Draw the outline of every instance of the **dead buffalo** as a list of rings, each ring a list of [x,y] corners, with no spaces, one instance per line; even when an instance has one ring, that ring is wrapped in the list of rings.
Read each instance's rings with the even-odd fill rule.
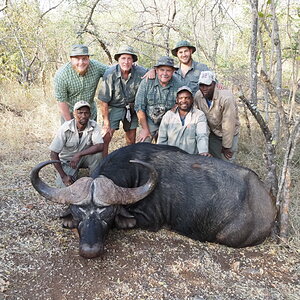
[[[40,179],[39,172],[42,168],[53,161],[44,162],[35,167],[31,173],[31,181],[35,189],[46,198],[61,203],[70,204],[70,214],[72,221],[69,227],[75,227],[79,230],[80,240],[79,252],[81,256],[88,258],[97,257],[103,253],[105,237],[111,227],[116,226],[120,228],[140,228],[156,231],[165,226],[172,230],[196,240],[214,242],[233,247],[242,247],[255,245],[262,242],[269,235],[275,219],[276,211],[273,200],[256,174],[249,169],[217,159],[188,154],[175,147],[145,143],[140,143],[116,150],[104,159],[99,166],[99,170],[94,178],[84,177],[78,180],[72,185],[62,189],[52,188]]]

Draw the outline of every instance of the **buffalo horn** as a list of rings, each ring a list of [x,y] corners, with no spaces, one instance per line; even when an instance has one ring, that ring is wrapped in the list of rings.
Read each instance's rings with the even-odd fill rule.
[[[150,170],[149,178],[147,182],[143,185],[135,188],[127,188],[121,187],[117,185],[110,179],[102,175],[94,180],[94,186],[93,201],[98,205],[109,205],[120,204],[124,205],[134,203],[144,198],[152,192],[156,185],[157,181],[158,175],[156,171],[153,166],[145,162],[137,160],[129,160],[133,163],[137,163],[142,165]]]
[[[88,177],[83,177],[78,180],[70,186],[63,188],[53,188],[48,185],[44,182],[43,182],[39,176],[39,171],[48,164],[59,163],[61,161],[53,160],[51,161],[42,162],[32,169],[30,176],[31,182],[33,186],[41,195],[49,200],[63,204],[72,204],[81,205],[88,204],[91,200],[91,187],[93,179]]]

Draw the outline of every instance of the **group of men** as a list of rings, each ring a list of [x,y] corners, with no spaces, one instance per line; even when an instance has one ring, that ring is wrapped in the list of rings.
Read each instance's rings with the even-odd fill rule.
[[[234,160],[238,142],[239,124],[237,104],[231,92],[218,83],[213,72],[205,65],[193,60],[192,55],[197,49],[187,41],[180,41],[171,52],[180,62],[179,67],[175,67],[173,58],[166,56],[160,57],[153,68],[149,70],[137,64],[138,56],[132,47],[128,46],[121,47],[114,57],[118,64],[109,67],[91,58],[91,54],[85,45],[73,45],[70,55],[70,62],[59,69],[54,78],[55,96],[58,101],[63,123],[59,130],[50,147],[52,159],[60,160],[61,164],[55,164],[58,174],[57,184],[61,186],[72,184],[77,177],[79,168],[88,167],[91,175],[100,160],[108,154],[108,147],[114,133],[122,123],[127,145],[137,142],[153,142],[176,146],[192,154],[211,156],[230,161]],[[98,97],[103,121],[102,128],[97,124],[97,108],[94,98],[100,77],[102,78]],[[140,124],[138,136],[135,132]]]

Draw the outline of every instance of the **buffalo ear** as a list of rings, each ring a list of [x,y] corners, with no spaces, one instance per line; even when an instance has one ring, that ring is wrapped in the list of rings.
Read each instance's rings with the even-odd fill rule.
[[[118,212],[115,218],[115,224],[117,228],[122,229],[128,229],[133,228],[136,224],[136,220],[133,215],[129,214],[127,210],[125,208],[121,207],[120,207]]]

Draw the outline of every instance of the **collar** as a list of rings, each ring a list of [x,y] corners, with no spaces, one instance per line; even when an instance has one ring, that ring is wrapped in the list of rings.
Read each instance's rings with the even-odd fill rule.
[[[66,123],[67,130],[69,130],[75,133],[75,132],[79,131],[78,130],[76,126],[76,121],[77,120],[73,119],[64,123]],[[87,124],[87,125],[83,131],[83,132],[88,131],[90,131],[94,129],[95,125],[92,120],[89,120]]]
[[[189,71],[194,69],[196,65],[196,63],[192,58],[192,62],[191,66],[188,71],[189,73]],[[179,69],[174,72],[181,74],[182,74],[181,65],[180,63],[179,65]]]
[[[163,88],[168,88],[173,86],[174,85],[173,80],[173,75],[170,81],[168,82],[167,86],[163,87],[160,83],[158,79],[157,74],[154,81],[154,86],[161,86]]]
[[[117,64],[116,67],[116,74],[117,78],[122,78],[122,76],[121,69],[119,64]],[[134,71],[134,65],[132,65],[132,66],[129,77],[128,76],[128,80],[132,75],[133,77]]]

